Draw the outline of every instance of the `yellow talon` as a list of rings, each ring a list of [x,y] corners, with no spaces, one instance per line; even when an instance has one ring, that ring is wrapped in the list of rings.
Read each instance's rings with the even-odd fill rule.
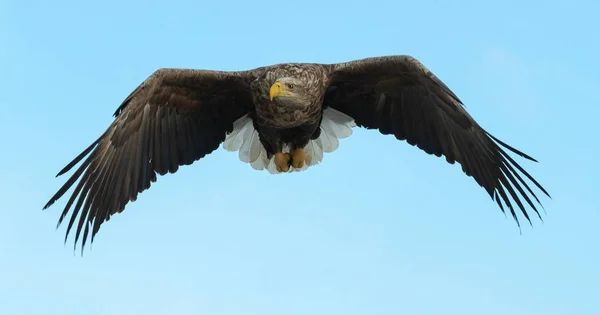
[[[289,162],[291,158],[290,154],[288,153],[283,153],[279,152],[275,154],[274,159],[275,165],[278,172],[287,172],[289,169]]]
[[[299,149],[294,149],[290,151],[291,158],[293,167],[298,169],[303,167],[304,166],[305,158],[305,153],[303,149],[301,148],[297,148]]]

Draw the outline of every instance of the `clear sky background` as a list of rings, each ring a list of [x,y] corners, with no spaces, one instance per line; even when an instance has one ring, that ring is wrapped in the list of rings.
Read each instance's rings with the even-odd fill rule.
[[[598,1],[328,1],[235,1],[219,2],[181,1],[0,1],[0,198],[0,314],[216,314],[220,315],[393,314],[504,314],[585,315],[600,314],[599,149],[600,82]],[[554,199],[542,198],[547,212],[543,223],[534,218],[533,228],[525,223],[521,234],[511,217],[505,217],[488,195],[456,166],[375,131],[357,130],[319,165],[302,173],[280,176],[257,171],[222,149],[171,176],[165,176],[105,225],[82,257],[73,250],[72,238],[63,246],[65,225],[55,229],[65,198],[46,211],[41,208],[67,178],[53,176],[110,125],[113,111],[132,90],[159,67],[241,70],[288,61],[333,63],[374,56],[408,53],[419,59],[457,93],[475,119],[496,136],[540,160],[539,164],[518,159],[549,191]]]

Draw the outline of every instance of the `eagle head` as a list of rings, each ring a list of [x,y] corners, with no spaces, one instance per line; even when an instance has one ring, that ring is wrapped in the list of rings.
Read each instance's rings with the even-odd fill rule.
[[[311,93],[308,93],[307,84],[298,78],[288,77],[283,77],[276,80],[274,84],[271,86],[269,94],[270,100],[283,107],[291,109],[301,109],[311,105],[312,103]]]

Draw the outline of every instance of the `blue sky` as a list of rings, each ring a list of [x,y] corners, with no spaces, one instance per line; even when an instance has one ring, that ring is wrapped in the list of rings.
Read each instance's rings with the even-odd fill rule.
[[[0,132],[2,176],[0,183],[0,314],[9,314],[277,314],[489,314],[600,314],[599,225],[597,118],[600,113],[600,45],[597,40],[599,2],[589,1],[493,1],[365,1],[257,1],[253,2],[139,1],[0,1]],[[64,226],[54,229],[65,199],[43,212],[41,208],[67,178],[53,176],[110,125],[113,112],[127,94],[155,70],[164,67],[237,70],[290,61],[329,63],[390,54],[412,54],[439,76],[465,103],[472,116],[497,137],[540,160],[540,164],[519,160],[549,191],[554,199],[542,198],[547,215],[522,228],[522,236],[510,217],[505,217],[484,191],[457,166],[373,131],[357,130],[318,166],[291,176],[273,176],[240,162],[236,154],[220,150],[173,175],[165,176],[104,226],[82,258],[72,247],[72,239],[63,247]]]

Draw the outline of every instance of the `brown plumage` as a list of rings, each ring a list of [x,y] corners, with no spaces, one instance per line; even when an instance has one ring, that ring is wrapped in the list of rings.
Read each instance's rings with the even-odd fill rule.
[[[133,201],[157,179],[157,175],[176,172],[181,165],[188,165],[217,149],[221,143],[236,150],[247,152],[249,157],[241,159],[260,169],[271,167],[270,172],[281,172],[302,169],[319,162],[323,152],[333,151],[337,146],[337,140],[350,134],[331,131],[330,122],[341,129],[354,127],[353,119],[358,126],[392,135],[438,157],[443,155],[449,163],[459,162],[463,171],[487,191],[503,211],[506,205],[518,225],[517,207],[530,222],[525,203],[540,217],[532,198],[539,202],[536,195],[525,181],[523,175],[549,197],[545,189],[507,154],[503,147],[527,159],[532,158],[500,141],[481,128],[465,110],[457,96],[421,63],[409,56],[391,56],[365,59],[340,64],[283,64],[236,72],[178,69],[162,69],[155,72],[128,96],[114,114],[116,119],[101,136],[62,170],[57,176],[64,174],[83,159],[82,164],[43,208],[49,207],[79,180],[59,219],[59,226],[73,207],[64,241],[76,224],[76,244],[82,232],[82,251],[90,232],[92,241],[100,226],[114,214],[123,211],[128,202]],[[236,147],[235,134],[242,132],[246,116],[251,128],[248,149]],[[336,138],[332,147],[322,143],[332,136]]]

